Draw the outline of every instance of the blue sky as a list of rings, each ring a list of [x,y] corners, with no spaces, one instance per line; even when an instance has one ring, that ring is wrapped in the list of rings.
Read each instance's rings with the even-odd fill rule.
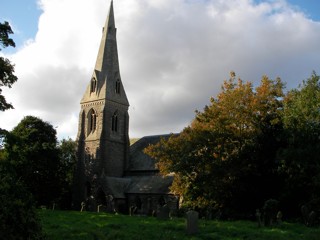
[[[114,0],[114,6],[121,76],[130,105],[130,137],[179,132],[192,121],[196,109],[201,110],[209,101],[210,97],[218,95],[223,80],[229,78],[229,71],[235,71],[239,78],[250,81],[256,86],[264,74],[273,79],[280,77],[286,84],[287,90],[297,87],[302,81],[310,76],[314,69],[320,75],[320,0],[272,0],[268,1],[234,0]],[[16,109],[0,112],[1,127],[10,130],[26,115],[37,116],[57,127],[58,138],[70,137],[75,138],[78,125],[79,103],[92,75],[101,36],[101,31],[108,13],[111,0],[38,0],[0,0],[0,21],[9,21],[14,31],[12,37],[18,47],[4,49],[0,54],[10,59],[15,65],[15,70],[18,80],[11,89],[3,88],[3,92],[7,100],[12,103]]]
[[[0,0],[0,22],[8,21],[11,25],[15,33],[12,37],[13,37],[18,48],[26,40],[30,38],[34,38],[35,34],[37,33],[38,27],[38,22],[40,15],[42,11],[38,6],[36,0]]]
[[[314,21],[320,21],[320,1],[318,0],[288,0],[289,3],[296,6],[301,10]]]

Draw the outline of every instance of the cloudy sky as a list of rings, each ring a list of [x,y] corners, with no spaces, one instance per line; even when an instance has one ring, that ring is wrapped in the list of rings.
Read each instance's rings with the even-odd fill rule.
[[[220,91],[223,80],[229,78],[229,71],[235,71],[238,77],[258,84],[263,74],[272,78],[281,77],[287,84],[287,89],[295,88],[315,70],[320,75],[320,17],[317,13],[320,8],[320,0],[274,0],[270,1],[238,0],[114,0],[115,19],[116,23],[121,77],[130,103],[130,137],[178,132],[190,123],[196,109],[201,110],[208,103],[211,96],[215,96]],[[0,21],[9,21],[14,31],[12,37],[17,44],[17,48],[3,49],[0,53],[11,60],[15,65],[15,72],[19,79],[11,89],[2,89],[7,99],[16,109],[0,112],[0,127],[10,130],[26,115],[37,116],[51,123],[57,130],[59,139],[68,137],[75,138],[80,107],[79,103],[92,74],[101,37],[102,28],[109,10],[110,0],[23,0],[0,1]]]

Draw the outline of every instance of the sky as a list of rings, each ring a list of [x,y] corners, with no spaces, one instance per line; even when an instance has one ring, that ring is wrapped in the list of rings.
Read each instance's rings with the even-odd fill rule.
[[[129,101],[130,128],[129,137],[134,138],[151,135],[181,132],[195,118],[195,110],[202,110],[210,101],[210,97],[214,97],[220,92],[223,81],[229,78],[230,71],[234,71],[242,80],[253,82],[256,87],[264,74],[273,79],[280,77],[286,84],[286,91],[297,87],[301,82],[311,76],[312,71],[320,72],[320,1],[316,0],[186,0],[114,0],[114,7],[121,78]],[[8,102],[12,103],[15,109],[0,112],[0,127],[11,131],[26,115],[36,116],[50,123],[56,128],[59,139],[68,138],[76,139],[80,106],[80,101],[90,80],[97,55],[103,26],[109,10],[110,0],[0,0],[0,22],[9,21],[15,34],[11,35],[16,44],[16,48],[1,49],[0,55],[10,59],[15,65],[15,70],[18,80],[10,89],[3,87],[3,92]]]

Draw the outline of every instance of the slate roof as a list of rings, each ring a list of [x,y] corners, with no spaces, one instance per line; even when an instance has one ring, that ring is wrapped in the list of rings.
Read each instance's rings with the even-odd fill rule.
[[[102,184],[101,184],[103,189],[106,194],[110,194],[114,196],[112,197],[119,198],[125,198],[125,193],[129,186],[130,186],[131,180],[130,178],[126,178],[110,177],[106,177],[102,178]]]
[[[172,184],[173,180],[173,176],[165,176],[156,175],[152,176],[134,176],[130,177],[131,179],[131,183],[128,188],[126,192],[126,193],[131,194],[170,194],[170,190],[169,188]]]
[[[166,139],[173,135],[171,134],[166,134],[164,135],[163,135],[146,136],[140,139],[130,146],[130,160],[128,168],[129,171],[150,171],[157,170],[156,166],[155,165],[155,160],[143,152],[144,149],[150,145],[155,144],[160,141],[161,137]]]

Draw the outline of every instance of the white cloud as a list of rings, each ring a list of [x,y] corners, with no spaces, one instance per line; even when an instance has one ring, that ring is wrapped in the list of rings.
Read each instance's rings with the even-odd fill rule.
[[[248,0],[201,1],[189,0],[123,0],[114,2],[121,76],[130,102],[130,137],[137,137],[154,134],[177,132],[190,123],[194,116],[194,109],[201,109],[209,102],[209,98],[219,92],[222,81],[234,70],[241,78],[257,83],[265,73],[272,78],[279,76],[287,83],[288,88],[295,87],[315,70],[319,73],[320,47],[320,23],[311,21],[284,1],[273,1],[257,4]],[[102,29],[110,4],[104,0],[41,0],[40,4],[43,11],[39,21],[38,32],[34,40],[29,42],[12,57],[19,80],[5,95],[14,105],[16,109],[0,113],[1,127],[11,129],[26,115],[36,115],[58,127],[59,137],[75,137],[77,130],[77,120],[80,107],[79,103],[88,82],[94,66]]]

